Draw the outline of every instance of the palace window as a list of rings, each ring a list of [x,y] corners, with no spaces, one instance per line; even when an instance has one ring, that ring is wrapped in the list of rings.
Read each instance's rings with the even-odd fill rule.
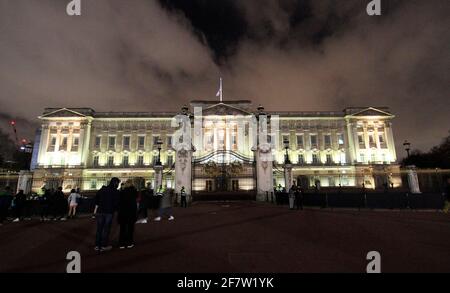
[[[123,156],[123,166],[125,167],[129,167],[129,156],[127,155],[125,156]]]
[[[77,136],[73,137],[73,138],[71,150],[73,152],[77,152],[79,147],[79,138],[80,137]]]
[[[144,157],[143,155],[139,155],[138,158],[137,164],[139,167],[143,167],[144,165]]]
[[[327,134],[325,136],[324,134],[324,139],[325,147],[330,148],[331,146],[331,135]]]
[[[153,148],[157,148],[158,147],[159,137],[160,136],[153,136]]]
[[[47,151],[51,152],[55,151],[57,138],[56,139],[56,135],[54,136],[52,136],[50,140],[50,143],[49,150]]]
[[[312,163],[315,164],[319,164],[318,154],[317,156],[317,154],[313,154],[312,157]]]
[[[311,148],[316,148],[318,147],[317,140],[317,135],[313,134],[310,137]]]
[[[116,137],[114,136],[110,136],[108,141],[108,145],[109,149],[115,149],[116,143]]]
[[[109,167],[113,167],[114,165],[114,157],[115,156],[112,155],[108,156],[107,165]]]
[[[95,141],[95,148],[98,149],[100,148],[101,144],[101,136],[96,136]]]
[[[327,154],[326,157],[326,162],[329,166],[330,165],[333,163],[332,160],[332,155],[331,154]]]
[[[67,144],[68,140],[67,136],[63,136],[61,142],[61,144],[59,146],[59,151],[66,151],[67,149]]]
[[[99,167],[99,157],[97,154],[95,157],[94,155],[93,162],[93,167]]]
[[[143,148],[144,150],[145,144],[145,136],[139,136],[138,139],[138,148],[142,150]]]
[[[173,163],[173,156],[171,155],[170,154],[167,158],[167,163],[168,167],[172,167]]]
[[[302,135],[297,135],[297,148],[300,149],[304,149],[304,136]]]
[[[366,163],[365,156],[362,152],[360,155],[360,162],[362,163]]]
[[[300,165],[304,165],[305,163],[304,155],[303,154],[299,154],[298,157],[298,164]]]
[[[338,143],[340,147],[343,147],[344,145],[344,135],[342,134],[338,134],[337,137],[338,139]]]
[[[364,138],[363,134],[358,134],[358,141],[360,148],[365,148],[365,145]]]
[[[130,138],[131,140],[130,136],[124,136],[123,139],[123,149],[128,150],[130,149]]]
[[[167,146],[168,148],[172,148],[172,136],[168,136],[167,139]]]

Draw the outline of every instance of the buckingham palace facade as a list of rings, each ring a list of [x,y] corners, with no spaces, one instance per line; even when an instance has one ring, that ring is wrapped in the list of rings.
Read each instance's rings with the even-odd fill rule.
[[[397,161],[392,124],[394,116],[386,107],[349,108],[335,112],[271,112],[261,107],[254,108],[251,101],[192,101],[189,107],[185,106],[178,112],[98,112],[89,108],[47,108],[39,118],[42,125],[36,140],[32,165],[33,180],[32,188],[35,192],[45,186],[49,187],[62,186],[65,191],[78,187],[86,191],[98,190],[110,177],[133,178],[142,186],[150,183],[153,187],[159,185],[177,191],[183,186],[190,192],[254,192],[260,194],[270,191],[275,187],[297,184],[305,188],[361,187],[377,189],[388,184],[393,187],[401,185]],[[177,115],[185,116],[191,123],[192,143],[180,149],[174,148],[174,138],[179,141],[173,121]],[[238,123],[237,117],[258,120],[258,127],[266,127],[257,118],[264,117],[269,133],[265,147],[249,124]],[[272,160],[263,160],[269,154]]]

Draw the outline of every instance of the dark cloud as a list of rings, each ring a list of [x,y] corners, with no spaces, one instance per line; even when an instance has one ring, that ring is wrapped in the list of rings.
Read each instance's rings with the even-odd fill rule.
[[[226,99],[250,99],[272,110],[340,110],[348,106],[389,106],[397,116],[395,130],[398,146],[405,139],[411,140],[417,148],[426,149],[438,143],[447,133],[450,123],[449,113],[450,23],[450,2],[446,0],[420,1],[384,0],[382,17],[370,17],[365,14],[366,1],[356,0],[336,1],[328,0],[306,1],[283,0],[205,1],[135,0],[131,1],[83,0],[83,17],[69,17],[64,14],[67,1],[51,1],[5,0],[0,3],[0,112],[33,120],[46,106],[59,107],[89,106],[99,110],[146,111],[175,110],[192,99],[214,99],[219,75],[224,75]]]

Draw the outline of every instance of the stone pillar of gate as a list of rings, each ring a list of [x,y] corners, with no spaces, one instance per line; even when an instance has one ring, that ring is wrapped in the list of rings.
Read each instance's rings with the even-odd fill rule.
[[[421,194],[418,177],[417,173],[416,168],[415,166],[408,166],[408,174],[407,179],[408,177],[408,183],[410,191],[413,194]]]
[[[270,145],[267,145],[263,147],[258,147],[253,149],[255,155],[256,161],[257,188],[257,194],[256,201],[266,201],[266,199],[270,198],[270,195],[273,191],[273,157],[271,152]]]
[[[18,191],[23,190],[25,194],[27,194],[31,193],[32,186],[33,172],[26,170],[22,170],[21,172],[20,170],[17,187],[17,192],[20,192]]]
[[[154,188],[155,192],[159,189],[159,187],[163,185],[163,166],[161,165],[156,165],[154,166],[155,176],[155,184]]]
[[[179,195],[181,192],[182,187],[184,187],[187,195],[187,201],[192,203],[192,160],[193,152],[195,152],[195,148],[193,147],[190,149],[182,148],[176,152],[175,171],[175,193]],[[181,199],[178,195],[177,199],[178,203]]]
[[[285,186],[286,190],[289,191],[293,184],[293,180],[292,167],[294,167],[290,164],[285,164],[284,168],[284,172]]]

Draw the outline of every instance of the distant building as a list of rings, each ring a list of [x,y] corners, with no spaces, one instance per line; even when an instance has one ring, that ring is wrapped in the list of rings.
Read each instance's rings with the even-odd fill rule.
[[[76,187],[86,190],[98,190],[112,175],[121,178],[135,178],[142,186],[146,182],[177,190],[183,185],[190,191],[207,193],[220,191],[251,192],[262,194],[273,190],[274,186],[296,183],[306,188],[317,185],[321,187],[354,187],[381,188],[387,184],[397,186],[401,185],[401,179],[393,174],[399,174],[392,126],[393,114],[386,108],[348,108],[340,112],[266,112],[262,107],[255,109],[250,101],[193,101],[190,108],[185,108],[180,112],[123,113],[115,112],[97,112],[89,108],[47,108],[41,117],[42,127],[34,149],[34,174],[33,189],[38,191],[42,186],[62,185],[65,190]],[[192,127],[200,125],[201,133],[196,133],[192,130],[193,148],[178,153],[173,147],[175,129],[171,124],[173,117],[180,114],[189,117]],[[242,128],[235,117],[251,118],[267,115],[267,123],[270,134],[267,141],[271,145],[270,150],[264,149],[248,125]],[[161,142],[162,178],[158,179],[154,166],[158,161],[158,142]],[[270,164],[262,162],[260,157],[268,152],[273,154],[274,162]],[[196,108],[202,108],[202,116],[196,120],[194,114]],[[278,129],[271,131],[273,119],[278,121]],[[284,141],[288,143],[288,162],[286,162]]]

